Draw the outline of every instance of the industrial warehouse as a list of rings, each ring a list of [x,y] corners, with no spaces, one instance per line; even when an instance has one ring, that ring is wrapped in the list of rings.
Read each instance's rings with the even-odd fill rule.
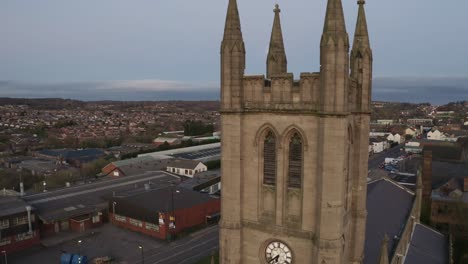
[[[185,229],[207,224],[219,215],[220,207],[220,203],[219,199],[194,191],[173,186],[169,186],[161,189],[149,190],[129,196],[121,197],[113,197],[109,203],[109,208],[112,208],[109,214],[112,223],[118,226],[149,235],[157,238],[170,240],[176,235]]]

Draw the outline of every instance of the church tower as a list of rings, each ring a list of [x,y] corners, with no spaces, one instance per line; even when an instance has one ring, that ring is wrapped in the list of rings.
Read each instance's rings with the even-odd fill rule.
[[[325,264],[362,263],[366,214],[366,189],[371,88],[372,78],[372,53],[370,47],[363,0],[358,0],[358,19],[351,54],[341,0],[328,0],[320,48],[320,72],[304,72],[297,81],[292,74],[287,72],[287,59],[281,26],[279,5],[275,9],[265,75],[245,75],[245,50],[236,0],[229,0],[224,36],[221,47],[222,195],[220,230],[220,260],[222,264],[313,263]]]

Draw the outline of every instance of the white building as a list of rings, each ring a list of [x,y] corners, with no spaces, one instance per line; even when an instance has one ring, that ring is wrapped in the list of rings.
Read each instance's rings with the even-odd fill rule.
[[[436,131],[431,131],[427,133],[427,139],[432,140],[437,140],[441,141],[442,140],[446,140],[446,136],[441,132],[438,130],[434,130]]]
[[[202,163],[198,161],[192,160],[185,160],[177,159],[168,163],[167,167],[167,171],[175,174],[188,177],[193,178],[194,174],[202,172],[207,171],[207,166]]]
[[[382,152],[390,147],[390,145],[386,139],[380,138],[370,138],[369,140],[372,145],[373,154],[374,153],[378,153]]]
[[[411,128],[407,128],[405,131],[405,135],[409,135],[413,137],[416,137],[417,136],[417,132],[419,132],[415,129]]]
[[[387,140],[393,142],[400,144],[404,142],[404,138],[400,135],[397,133],[393,134],[389,134],[387,137]]]

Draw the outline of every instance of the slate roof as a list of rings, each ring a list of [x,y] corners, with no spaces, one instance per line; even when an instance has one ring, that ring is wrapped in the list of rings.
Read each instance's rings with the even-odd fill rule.
[[[390,239],[388,243],[388,250],[390,257],[393,253],[394,248],[397,244],[398,240],[393,239],[402,233],[408,218],[410,214],[415,196],[413,193],[394,182],[388,179],[383,178],[369,183],[367,187],[367,209],[368,213],[366,227],[365,253],[364,260],[364,264],[373,264],[377,263],[380,255],[381,243],[386,233]]]
[[[468,204],[468,192],[463,192],[464,182],[464,178],[452,178],[447,182],[443,185],[436,189],[432,190],[431,197],[432,200],[447,201],[460,201],[464,203]],[[458,192],[458,194],[455,193]]]
[[[405,258],[404,263],[407,264],[449,264],[449,241],[447,237],[430,228],[420,224],[416,224],[414,229],[412,235],[408,251]]]
[[[444,145],[426,145],[423,147],[423,151],[432,151],[432,156],[434,160],[461,160],[462,154],[462,147],[456,144],[446,144]]]
[[[393,180],[399,184],[407,188],[412,191],[415,191],[416,189],[416,181],[417,177],[415,175],[413,176],[399,174],[395,174],[395,176],[391,177],[392,179]]]

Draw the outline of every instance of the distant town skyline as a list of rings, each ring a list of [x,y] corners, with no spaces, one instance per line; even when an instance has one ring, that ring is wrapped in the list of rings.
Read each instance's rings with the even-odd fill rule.
[[[0,52],[0,97],[57,97],[87,100],[102,99],[122,100],[219,99],[219,48],[224,25],[212,21],[224,21],[228,1],[210,0],[201,2],[176,0],[172,1],[156,1],[144,0],[137,3],[119,0],[65,2],[56,0],[34,2],[23,0],[8,0],[0,2],[0,33],[3,37]],[[468,31],[464,12],[468,7],[468,1],[455,0],[451,3],[429,0],[379,2],[368,0],[366,7],[374,55],[374,100],[409,101],[441,103],[468,98],[468,61],[460,58],[468,58],[468,37],[459,33]],[[246,74],[264,74],[267,48],[273,19],[273,6],[277,2],[280,6],[289,70],[298,78],[300,72],[319,72],[319,44],[326,1],[298,0],[294,1],[255,1],[238,0],[247,54]],[[353,36],[357,9],[356,0],[343,2],[348,33]]]

